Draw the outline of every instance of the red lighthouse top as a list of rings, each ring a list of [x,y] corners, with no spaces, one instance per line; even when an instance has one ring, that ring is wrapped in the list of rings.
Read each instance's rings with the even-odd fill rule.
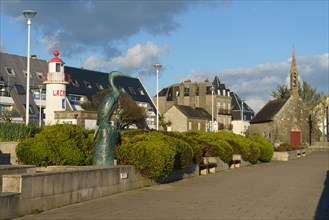
[[[58,62],[63,63],[63,61],[59,58],[58,57],[59,53],[56,49],[53,54],[54,54],[55,57],[50,60],[49,62]]]

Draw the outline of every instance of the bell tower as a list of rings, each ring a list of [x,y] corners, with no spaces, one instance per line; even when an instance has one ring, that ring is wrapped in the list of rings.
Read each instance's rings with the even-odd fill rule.
[[[299,82],[298,76],[299,74],[297,68],[295,53],[295,48],[293,44],[293,49],[292,60],[290,72],[290,87],[291,95],[296,96],[298,96]]]

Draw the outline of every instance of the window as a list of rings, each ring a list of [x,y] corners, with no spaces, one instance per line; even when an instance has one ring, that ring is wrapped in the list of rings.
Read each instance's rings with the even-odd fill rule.
[[[201,125],[199,121],[198,123],[198,130],[202,129],[201,128]]]
[[[56,72],[60,72],[60,63],[56,63]]]
[[[143,90],[141,89],[143,88],[138,88],[138,90],[143,97],[145,94]]]
[[[73,86],[78,87],[80,86],[77,80],[71,79],[70,81]]]
[[[36,72],[37,77],[41,80],[42,80],[42,77],[44,75],[40,72]]]
[[[15,72],[13,68],[9,67],[5,67],[6,71],[8,75],[15,75]]]
[[[23,73],[26,78],[27,76],[27,71],[26,70],[22,70]],[[32,75],[30,73],[30,78],[32,78]]]
[[[135,89],[132,87],[128,87],[129,90],[131,94],[135,95],[136,93]]]
[[[96,87],[97,86],[99,90],[103,90],[104,88],[102,84],[96,83]]]
[[[189,124],[189,130],[193,129],[192,128],[192,122],[189,122],[188,126]]]
[[[84,81],[84,83],[86,87],[86,88],[91,89],[92,89],[92,86],[90,82],[86,81]]]
[[[65,99],[62,99],[62,109],[65,109]]]

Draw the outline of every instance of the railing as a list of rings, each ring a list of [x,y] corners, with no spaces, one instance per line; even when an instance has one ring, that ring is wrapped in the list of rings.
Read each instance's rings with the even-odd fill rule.
[[[221,108],[219,109],[218,110],[218,114],[226,115],[230,115],[231,114],[231,110],[229,109],[225,109]]]
[[[70,75],[68,74],[59,73],[55,72],[51,72],[46,74],[43,73],[42,77],[42,81],[60,82],[64,82],[69,83],[71,79]]]

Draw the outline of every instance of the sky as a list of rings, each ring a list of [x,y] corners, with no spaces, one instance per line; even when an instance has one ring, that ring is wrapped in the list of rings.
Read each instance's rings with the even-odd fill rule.
[[[237,1],[221,0],[216,1],[176,0],[95,0],[91,1],[73,0],[0,0],[0,51],[6,53],[27,56],[27,22],[21,11],[28,9],[38,12],[31,25],[31,54],[37,55],[39,59],[50,60],[53,56],[53,51],[58,50],[65,65],[106,72],[117,70],[141,79],[150,96],[156,95],[156,72],[153,65],[159,62],[162,66],[159,72],[159,89],[190,79],[195,83],[207,79],[212,81],[216,75],[226,87],[240,96],[257,113],[271,97],[270,93],[279,85],[290,84],[288,80],[294,44],[300,80],[307,81],[316,91],[329,95],[329,69],[328,22],[329,0],[280,1],[242,0]]]

